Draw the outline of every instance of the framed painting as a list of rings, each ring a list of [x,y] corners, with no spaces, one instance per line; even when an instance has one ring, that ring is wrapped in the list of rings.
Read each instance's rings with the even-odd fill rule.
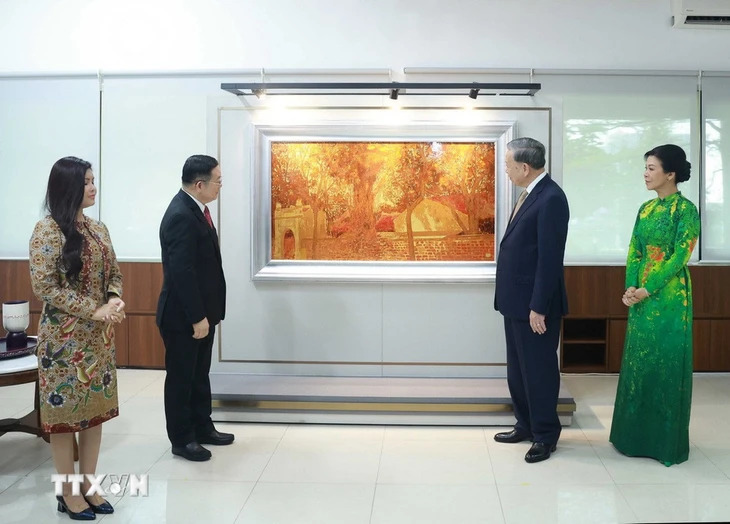
[[[514,137],[515,122],[493,122],[469,126],[450,125],[440,122],[421,122],[393,127],[353,122],[289,126],[254,124],[254,161],[252,183],[252,279],[259,280],[370,281],[421,281],[464,282],[493,280],[500,232],[504,229],[512,200],[512,189],[504,171],[505,144]]]

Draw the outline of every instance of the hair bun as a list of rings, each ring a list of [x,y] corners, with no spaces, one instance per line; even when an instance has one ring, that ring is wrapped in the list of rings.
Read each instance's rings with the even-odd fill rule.
[[[687,181],[690,177],[691,167],[691,163],[685,160],[683,168],[679,170],[676,174],[676,180],[678,183]]]

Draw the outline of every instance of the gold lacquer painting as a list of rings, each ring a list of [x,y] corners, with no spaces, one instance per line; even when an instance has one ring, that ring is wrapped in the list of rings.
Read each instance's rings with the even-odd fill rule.
[[[318,141],[314,142],[275,142],[271,144],[271,260],[316,260],[384,262],[405,261],[495,261],[495,142],[378,142],[368,141],[334,142]]]

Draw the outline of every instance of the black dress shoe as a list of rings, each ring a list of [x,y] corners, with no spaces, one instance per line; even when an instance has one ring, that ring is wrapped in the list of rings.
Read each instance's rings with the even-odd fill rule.
[[[531,437],[525,434],[518,432],[515,428],[511,431],[507,432],[501,432],[494,435],[494,440],[500,443],[516,443],[521,442],[527,440],[531,440]]]
[[[67,505],[63,496],[56,496],[58,502],[57,509],[60,513],[67,513],[72,520],[95,520],[96,516],[91,507],[87,507],[83,510],[79,512],[73,512]]]
[[[191,461],[208,461],[212,456],[210,451],[204,448],[197,442],[193,441],[184,446],[172,446],[172,453]]]
[[[114,509],[112,505],[108,501],[104,500],[100,505],[94,505],[85,495],[84,497],[89,506],[95,514],[110,514],[114,513]]]
[[[554,452],[556,449],[556,444],[548,444],[540,442],[535,442],[525,456],[525,461],[529,463],[533,463],[543,461],[547,459],[551,456],[551,452]]]
[[[231,444],[234,440],[234,435],[229,433],[221,433],[216,430],[212,430],[210,433],[198,437],[197,441],[202,444],[219,445],[227,445]]]

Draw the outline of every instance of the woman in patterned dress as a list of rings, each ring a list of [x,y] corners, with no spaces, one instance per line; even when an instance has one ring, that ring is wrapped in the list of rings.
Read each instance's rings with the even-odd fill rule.
[[[692,296],[690,274],[687,265],[699,235],[700,223],[697,207],[677,190],[677,184],[689,180],[691,167],[683,150],[677,145],[663,145],[655,148],[645,154],[646,169],[644,175],[647,188],[656,191],[657,198],[644,203],[639,210],[628,252],[626,274],[626,290],[622,300],[629,308],[627,330],[610,437],[614,447],[625,455],[651,457],[668,466],[686,461],[689,453],[689,425],[692,385],[693,360],[692,355]]]
[[[74,474],[73,441],[78,432],[79,474],[94,474],[99,453],[102,423],[118,415],[118,405],[113,324],[124,319],[124,303],[121,299],[122,279],[107,229],[102,223],[85,216],[82,210],[94,204],[96,191],[90,163],[74,157],[68,157],[57,160],[50,173],[45,201],[49,215],[36,224],[30,242],[30,272],[34,294],[44,303],[39,324],[37,351],[39,367],[40,414],[43,431],[50,434],[50,443],[55,467],[59,474]],[[97,494],[84,498],[91,485],[85,476],[81,495],[71,495],[71,483],[63,483],[63,495],[58,497],[58,510],[77,520],[93,520],[95,513],[112,513],[113,507]]]

